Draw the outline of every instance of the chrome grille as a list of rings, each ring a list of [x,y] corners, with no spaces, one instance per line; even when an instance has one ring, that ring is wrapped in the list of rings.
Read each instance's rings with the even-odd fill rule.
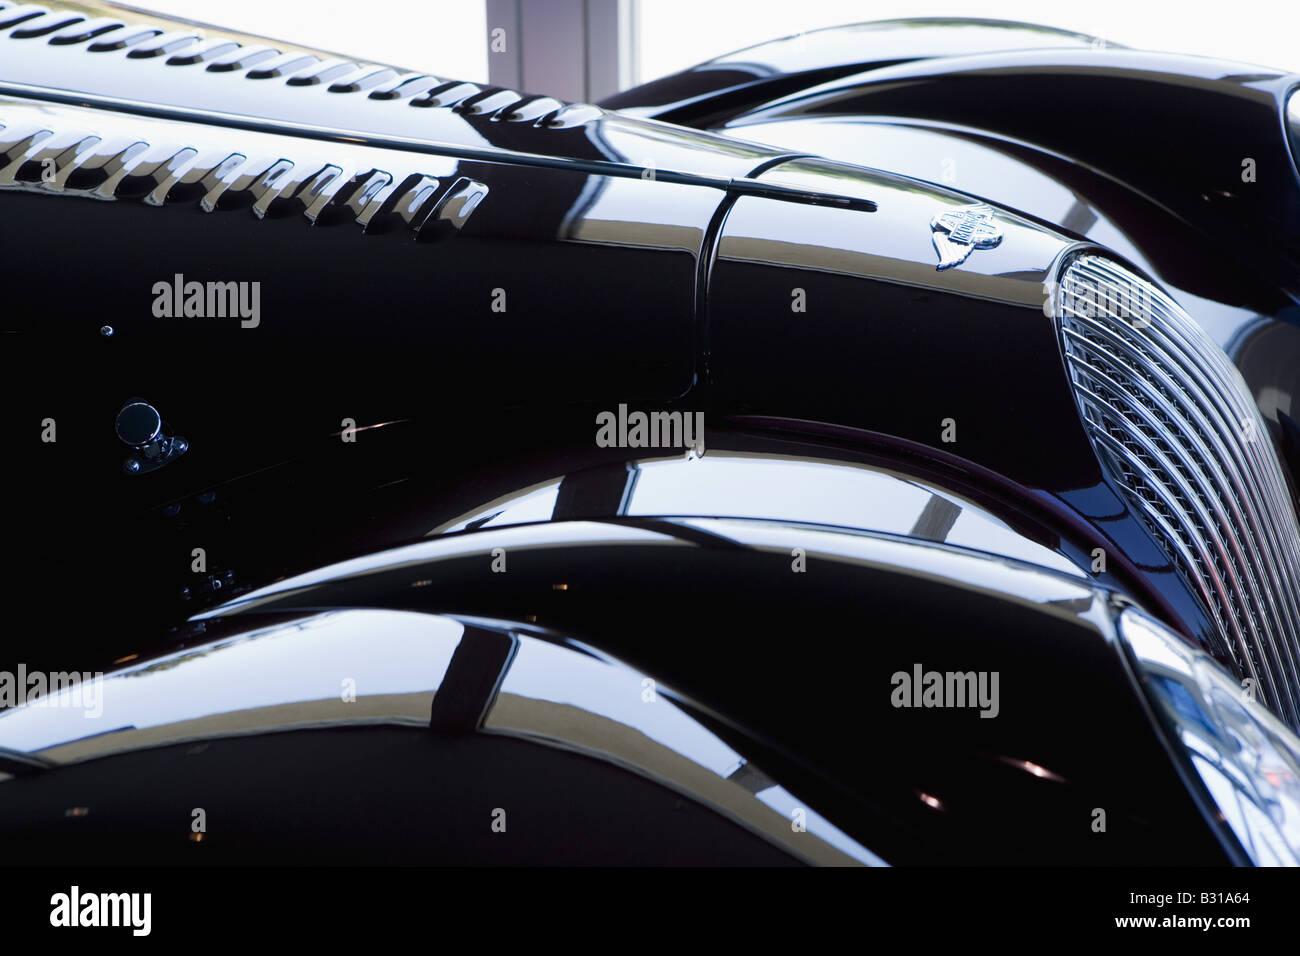
[[[1181,575],[1200,597],[1218,629],[1219,653],[1235,665],[1241,678],[1253,678],[1260,697],[1294,728],[1300,728],[1300,536],[1289,490],[1265,427],[1244,381],[1225,353],[1167,295],[1108,259],[1082,254],[1069,262],[1061,277],[1055,307],[1068,369],[1083,419],[1097,453],[1128,498],[1130,506],[1162,544]]]

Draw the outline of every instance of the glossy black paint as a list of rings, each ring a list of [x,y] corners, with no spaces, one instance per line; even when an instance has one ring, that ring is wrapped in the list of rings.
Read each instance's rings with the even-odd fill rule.
[[[328,608],[406,609],[480,622],[484,610],[530,633],[562,635],[627,661],[777,783],[888,863],[1221,863],[1229,859],[1181,783],[1141,708],[1110,632],[1110,601],[1079,580],[981,558],[1013,588],[1034,582],[1036,601],[909,567],[854,560],[848,554],[879,539],[761,522],[631,521],[620,524],[576,523],[475,532],[322,575],[318,583],[228,609],[154,663],[171,668],[234,652],[284,662],[286,651],[253,636]],[[36,751],[57,766],[23,774],[0,787],[1,820],[17,838],[93,861],[135,845],[144,860],[198,860],[181,825],[196,794],[217,775],[252,782],[269,759],[295,768],[279,809],[268,818],[255,812],[264,800],[248,788],[217,787],[207,806],[232,830],[216,859],[271,860],[316,855],[301,827],[338,827],[337,802],[319,800],[320,782],[349,765],[365,779],[343,802],[361,820],[338,850],[346,861],[409,860],[408,836],[444,859],[507,862],[776,862],[725,839],[712,856],[701,856],[681,830],[670,846],[655,847],[664,811],[649,794],[631,794],[597,836],[550,853],[594,791],[622,792],[626,772],[533,748],[519,756],[511,787],[498,791],[494,767],[511,756],[473,720],[449,737],[437,720],[430,731],[325,727],[295,735],[275,709],[239,711],[242,693],[233,687],[210,721],[124,729],[146,742],[119,746],[113,733]],[[975,710],[898,708],[887,693],[894,674],[919,664],[934,670],[992,669],[1001,675],[999,717],[987,721]],[[526,805],[531,839],[521,848],[491,850],[463,831],[488,812],[493,791]],[[790,554],[763,544],[775,532],[809,544],[809,573],[799,576],[800,601],[790,602]],[[447,693],[474,696],[475,669],[452,666],[433,695],[434,719]],[[418,681],[424,665],[413,644],[408,659],[387,654],[375,664]],[[563,777],[580,797],[568,810],[540,793],[540,781]],[[433,823],[407,821],[411,796],[432,800],[447,811]],[[129,800],[98,799],[104,773],[133,780]],[[221,723],[246,714],[273,736],[240,739]],[[496,546],[510,551],[508,574],[485,574]],[[63,807],[89,805],[109,823],[60,816]],[[629,838],[618,824],[643,813],[649,831]],[[1107,810],[1107,831],[1099,835],[1090,824],[1097,806]],[[106,686],[104,719],[111,725],[119,700]],[[429,713],[418,693],[400,708]],[[460,647],[492,639],[467,630]],[[934,546],[905,544],[918,561]],[[385,755],[384,761],[358,760],[367,747]],[[449,785],[444,761],[457,768]]]
[[[680,795],[632,773],[565,751],[495,736],[436,738],[424,731],[399,726],[256,735],[220,741],[200,760],[193,744],[180,744],[92,762],[6,787],[5,818],[23,829],[6,830],[6,844],[30,863],[42,862],[53,847],[63,861],[106,865],[129,859],[134,865],[242,865],[579,866],[792,866],[800,862]],[[200,799],[223,824],[223,837],[195,845],[187,840],[182,806]],[[502,804],[512,809],[509,825],[529,830],[529,840],[503,840],[491,830],[491,809]],[[63,804],[87,794],[108,795],[95,801],[94,819],[62,818]],[[348,819],[340,819],[338,803],[321,798],[343,779],[348,780]],[[133,782],[127,793],[118,785],[123,778]],[[563,839],[579,831],[583,840]],[[612,804],[627,812],[608,813]],[[483,825],[456,825],[470,819]]]
[[[1,326],[5,381],[24,383],[5,406],[26,428],[54,418],[59,441],[24,449],[5,477],[17,510],[6,567],[9,592],[58,616],[0,646],[0,666],[90,667],[236,633],[241,623],[187,622],[186,617],[314,567],[412,541],[483,504],[549,480],[618,471],[629,452],[593,447],[595,414],[621,405],[704,411],[710,448],[872,463],[970,496],[1021,535],[1085,568],[1096,546],[1114,555],[1096,601],[1135,600],[1197,642],[1211,625],[1160,549],[1102,475],[1071,399],[1042,286],[1071,251],[1102,245],[1186,295],[1243,369],[1283,450],[1300,448],[1287,412],[1295,392],[1295,183],[1272,178],[1258,193],[1227,189],[1235,146],[1200,152],[1194,172],[1231,194],[1201,202],[1183,181],[1136,169],[1120,138],[1070,153],[1071,108],[1133,133],[1142,119],[1115,106],[1143,96],[1173,110],[1156,130],[1187,150],[1198,110],[1240,111],[1238,131],[1269,168],[1291,160],[1279,128],[1265,122],[1289,83],[1276,75],[1233,78],[1174,59],[1115,52],[1002,53],[861,70],[883,53],[768,63],[753,81],[727,74],[643,94],[642,114],[670,105],[701,126],[734,118],[725,135],[429,77],[316,83],[10,34],[0,24],[0,123],[42,121],[68,137],[109,129],[179,149],[196,137],[232,153],[256,148],[305,164],[344,162],[359,173],[393,172],[395,191],[369,221],[341,201],[310,223],[297,202],[233,189],[209,212],[198,184],[127,176],[110,202],[46,188],[39,161],[19,162],[0,196],[0,255],[9,267]],[[513,557],[508,581],[483,574],[484,553],[437,564],[415,592],[410,571],[341,582],[294,612],[361,605],[538,625],[613,654],[680,690],[722,734],[889,862],[1223,862],[1226,857],[1159,748],[1106,628],[1076,607],[1043,608],[924,579],[908,570],[831,562],[820,576],[792,576],[788,557],[677,525],[678,548],[551,545]],[[864,690],[911,666],[973,668],[972,653],[1017,688],[1005,720],[899,712]],[[169,747],[0,786],[36,839],[60,838],[69,824],[40,815],[111,767],[147,780],[169,779],[184,752]],[[261,283],[261,320],[156,316],[154,285],[184,279]],[[978,198],[995,203],[1007,238],[953,270],[936,272],[930,217]],[[186,435],[188,453],[150,475],[125,475],[113,417],[133,397],[157,407],[166,433]],[[413,233],[394,197],[422,177],[484,188],[463,221]],[[502,761],[497,742],[459,741],[448,756],[419,736],[374,730],[393,762],[364,771],[381,799],[383,775],[446,756],[467,767]],[[975,52],[1032,39],[1010,27],[929,25],[902,59]],[[295,734],[221,744],[231,763],[179,777],[178,789],[304,748]],[[409,831],[377,812],[355,852],[397,852]],[[555,522],[585,516],[662,533],[670,516],[556,510]],[[940,185],[930,161],[961,147],[981,178]],[[669,859],[618,830],[600,862]],[[1125,839],[1096,840],[1087,812],[1106,805]],[[254,807],[232,792],[232,811],[250,816],[238,854],[259,849]],[[1056,78],[1065,98],[1044,111],[1037,78]],[[535,773],[581,774],[570,758],[550,755]],[[728,861],[774,861],[740,840]],[[1066,780],[1064,787],[1025,772],[1024,760]],[[118,851],[111,827],[94,852]],[[192,570],[194,547],[206,549],[207,569]],[[946,418],[956,418],[957,442],[942,439]],[[292,840],[265,852],[308,852]]]
[[[1093,525],[1093,542],[1126,555],[1127,576],[1148,603],[1195,638],[1207,627],[1195,603],[1167,584],[1169,565],[1104,487],[1070,401],[1042,305],[1043,283],[1071,239],[1006,210],[1016,238],[946,274],[932,271],[928,221],[937,206],[967,200],[964,194],[887,173],[787,159],[791,152],[590,110],[560,129],[473,111],[480,94],[456,92],[445,107],[260,79],[158,60],[142,61],[8,39],[17,54],[4,77],[27,93],[10,107],[21,114],[40,98],[119,103],[112,123],[154,134],[158,115],[174,114],[160,133],[182,143],[198,130],[237,150],[244,135],[278,129],[270,147],[346,156],[359,141],[403,169],[482,183],[488,193],[460,228],[433,242],[411,242],[402,232],[321,217],[313,227],[280,199],[260,219],[236,202],[200,213],[194,192],[177,187],[160,209],[125,194],[111,204],[20,189],[4,197],[24,239],[13,261],[31,280],[11,290],[8,326],[18,364],[47,353],[82,387],[72,394],[52,376],[22,396],[24,415],[60,421],[64,438],[18,479],[76,501],[69,475],[120,490],[124,507],[96,508],[99,535],[132,555],[78,586],[164,621],[176,593],[215,594],[224,579],[191,585],[141,571],[177,559],[130,515],[174,510],[220,484],[293,458],[346,426],[422,419],[435,435],[456,419],[456,445],[435,441],[466,475],[527,405],[556,449],[590,425],[595,411],[629,401],[812,422],[926,446],[1026,488],[1043,490],[1061,521]],[[93,394],[118,407],[129,396],[145,396],[192,445],[185,456],[140,483],[125,475]],[[179,274],[196,281],[261,281],[263,322],[250,330],[235,322],[152,316],[153,285]],[[70,506],[39,514],[37,567],[63,567],[68,541],[86,533],[86,509]],[[315,471],[272,510],[332,508],[351,485]],[[79,261],[77,286],[60,283],[63,236],[131,236]],[[261,563],[226,534],[235,516],[204,506],[198,513],[226,515],[201,533],[232,544],[222,572]],[[238,377],[238,388],[196,387],[194,358]],[[96,88],[82,95],[39,87],[53,49],[65,90]],[[101,113],[62,105],[64,124],[94,129]],[[171,106],[141,106],[157,76],[168,77]],[[962,433],[957,447],[940,440],[942,421],[960,408]],[[791,322],[791,289],[812,295],[813,312]],[[39,182],[40,166],[28,162],[17,179]],[[976,349],[998,364],[961,362]],[[93,313],[83,308],[83,289],[96,290]],[[933,387],[910,390],[919,369]],[[305,546],[295,568],[318,554]]]
[[[1290,404],[1300,388],[1297,366],[1296,246],[1300,233],[1300,184],[1285,122],[1285,103],[1298,78],[1261,68],[1200,58],[1106,48],[983,52],[937,46],[931,58],[902,64],[863,63],[859,72],[773,96],[756,89],[727,113],[684,121],[885,170],[906,167],[912,175],[1000,202],[1103,244],[1179,293],[1179,297],[1238,363],[1295,474],[1297,437]],[[771,46],[774,74],[806,78],[813,54],[793,59],[788,40]],[[856,37],[853,27],[811,34],[830,47]],[[644,115],[664,116],[650,98],[637,104]],[[921,21],[885,34],[903,36],[926,27]],[[1289,355],[1282,361],[1247,357],[1251,352]],[[960,33],[972,39],[982,34],[975,23]],[[709,74],[710,63],[682,75]],[[1039,84],[1051,84],[1051,97],[1043,99]],[[1223,135],[1204,136],[1209,125]],[[1268,346],[1250,344],[1266,335]]]
[[[833,115],[898,115],[954,122],[1036,145],[1124,181],[1135,192],[1156,202],[1171,215],[1194,225],[1229,256],[1294,294],[1300,245],[1300,185],[1283,124],[1286,94],[1298,80],[1281,73],[1236,64],[1183,56],[1123,51],[1029,51],[948,59],[942,64],[909,64],[837,81],[784,98],[749,115],[753,118]],[[1157,149],[1178,160],[1165,165],[1137,159]],[[1034,82],[1051,84],[1051,104],[1044,104]],[[1255,159],[1256,179],[1243,177],[1243,160]],[[1215,137],[1204,136],[1207,117],[1214,117]],[[1081,129],[1098,131],[1098,135],[1080,135]]]
[[[1050,37],[1031,25],[919,20],[830,29],[741,51],[623,95],[617,101],[636,112],[883,169],[906,168],[911,175],[992,199],[1104,245],[1169,287],[1238,362],[1295,475],[1297,438],[1291,404],[1299,388],[1296,242],[1300,240],[1300,185],[1285,119],[1286,98],[1300,80],[1275,70],[1203,58],[1127,50],[1069,34]],[[658,90],[699,85],[732,62],[749,64],[765,82],[672,99]],[[848,55],[873,36],[904,52],[897,60]],[[834,78],[816,77],[817,69],[846,70]],[[1042,49],[1014,49],[1016,37]],[[899,45],[923,37],[917,51]]]

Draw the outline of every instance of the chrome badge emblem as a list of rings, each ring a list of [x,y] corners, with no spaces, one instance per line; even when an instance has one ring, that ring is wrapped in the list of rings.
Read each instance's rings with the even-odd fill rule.
[[[931,223],[934,245],[940,260],[937,269],[941,271],[959,265],[967,259],[973,249],[993,248],[999,244],[1002,238],[1002,232],[996,221],[993,208],[985,204],[975,204],[951,209],[934,217]]]

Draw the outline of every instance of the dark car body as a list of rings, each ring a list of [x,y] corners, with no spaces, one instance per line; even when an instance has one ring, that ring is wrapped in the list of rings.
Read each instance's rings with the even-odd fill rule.
[[[73,846],[88,859],[339,861],[594,863],[1245,862],[1158,721],[1116,622],[1137,607],[1245,680],[1292,730],[1300,719],[1300,549],[1294,509],[1300,438],[1290,402],[1300,388],[1300,191],[1286,106],[1297,77],[1217,61],[1105,48],[1075,34],[986,21],[911,21],[846,28],[746,50],[589,106],[347,61],[242,36],[0,4],[0,252],[7,267],[1,327],[13,422],[7,596],[38,613],[0,646],[0,667],[106,670],[104,726],[30,705],[0,717],[0,823],[7,846]],[[1212,408],[1194,432],[1210,451],[1169,471],[1206,526],[1190,529],[1109,452],[1090,415],[1055,289],[1072,264],[1106,261],[1186,311],[1187,393]],[[1000,674],[998,713],[899,706],[889,682],[912,669]],[[593,420],[630,409],[704,418],[703,448],[593,442]],[[941,270],[935,220],[978,205],[992,210],[998,241]],[[1157,368],[1147,383],[1175,431],[1185,413]],[[1244,452],[1213,428],[1234,419],[1259,431]],[[1151,467],[1182,453],[1177,439],[1149,438]],[[210,839],[190,827],[196,807],[213,819]]]

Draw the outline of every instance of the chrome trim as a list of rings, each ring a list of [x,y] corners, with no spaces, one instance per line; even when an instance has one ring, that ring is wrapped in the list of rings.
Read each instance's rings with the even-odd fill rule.
[[[315,142],[193,125],[170,124],[112,113],[0,101],[0,187],[122,201],[121,187],[129,180],[147,180],[140,200],[153,207],[190,201],[205,213],[216,212],[224,199],[226,207],[249,207],[256,218],[266,218],[275,202],[292,202],[312,225],[330,209],[345,212],[367,233],[395,224],[416,240],[434,239],[460,230],[490,191],[484,183],[454,174],[456,166],[449,160],[394,151],[379,152],[352,144],[339,144],[327,150]],[[20,176],[24,166],[30,171],[42,166],[39,175]],[[242,193],[249,203],[232,201]],[[68,185],[75,173],[77,188]],[[198,184],[198,196],[188,189]]]
[[[548,108],[543,113],[534,109],[527,120],[541,127],[566,128],[603,117],[605,110],[586,104],[571,104],[483,84],[429,77],[383,65],[333,58],[327,59],[293,46],[286,52],[272,46],[249,45],[227,37],[206,38],[202,29],[187,28],[166,32],[156,26],[103,17],[91,19],[70,11],[51,11],[44,6],[14,7],[0,2],[0,38],[16,41],[43,39],[51,46],[85,46],[87,54],[122,53],[127,60],[165,59],[167,66],[182,67],[207,63],[207,73],[241,72],[247,81],[278,80],[291,87],[321,86],[336,96],[368,91],[371,100],[406,99],[409,106],[454,108],[468,100],[475,101],[469,115],[523,122],[518,110],[527,104],[545,102]],[[394,92],[409,83],[416,88],[409,92]]]
[[[644,179],[649,167],[627,162],[573,158],[490,146],[469,146],[417,137],[351,131],[337,127],[279,119],[264,119],[237,114],[172,105],[166,106],[129,98],[63,90],[35,84],[0,81],[0,97],[15,97],[45,109],[48,103],[122,113],[160,120],[194,123],[264,134],[288,135],[340,145],[360,145],[368,148],[401,150],[425,155],[561,169],[619,178]],[[711,188],[734,194],[759,195],[782,201],[872,211],[878,207],[874,201],[857,196],[816,189],[806,189],[740,176],[716,175],[655,167],[654,181]],[[534,124],[551,128],[578,126],[577,115],[567,107],[550,113]],[[526,101],[497,110],[489,119],[523,123],[525,116],[512,111],[528,107]],[[583,124],[596,117],[584,116]]]
[[[940,261],[936,269],[941,271],[962,265],[974,250],[994,248],[1001,243],[1002,231],[997,222],[995,210],[985,202],[954,208],[935,214],[931,221],[932,240]]]
[[[1236,368],[1206,333],[1161,290],[1103,257],[1082,253],[1068,262],[1062,271],[1054,310],[1068,370],[1080,411],[1095,449],[1134,511],[1158,540],[1218,626],[1217,653],[1233,664],[1239,677],[1255,679],[1265,701],[1293,727],[1300,727],[1300,605],[1295,584],[1300,581],[1300,534],[1288,486],[1255,403]]]

